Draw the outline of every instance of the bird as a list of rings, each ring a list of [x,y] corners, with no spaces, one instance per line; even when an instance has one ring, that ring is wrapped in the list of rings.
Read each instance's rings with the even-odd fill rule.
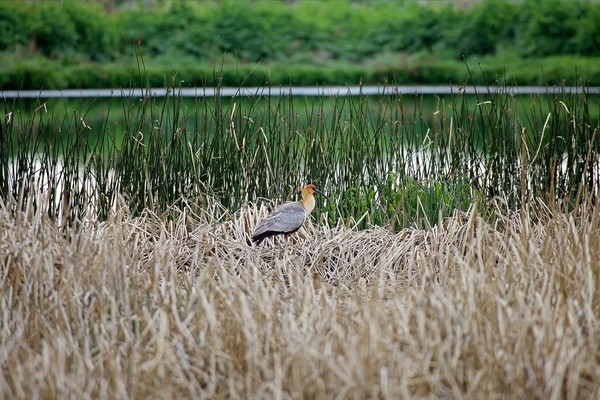
[[[259,245],[266,238],[277,235],[283,234],[286,240],[289,234],[293,233],[300,229],[306,217],[311,213],[315,206],[315,202],[314,193],[317,193],[327,198],[325,194],[318,190],[314,184],[308,184],[301,190],[302,199],[298,201],[285,203],[276,209],[270,214],[259,222],[252,234],[252,241]]]

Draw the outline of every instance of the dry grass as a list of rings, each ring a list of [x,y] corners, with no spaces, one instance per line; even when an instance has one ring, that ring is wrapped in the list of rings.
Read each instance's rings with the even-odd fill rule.
[[[597,288],[600,277],[600,210],[583,206],[578,214],[537,215],[534,223],[529,212],[500,216],[495,227],[485,223],[475,212],[457,215],[430,231],[407,229],[396,234],[380,227],[358,232],[345,227],[329,227],[313,222],[286,244],[276,239],[259,248],[246,245],[247,235],[267,208],[246,207],[226,220],[174,210],[164,217],[147,213],[135,219],[118,210],[107,223],[88,222],[77,229],[62,229],[32,210],[13,216],[4,204],[0,211],[0,398],[484,398],[598,398],[600,394],[600,302]]]

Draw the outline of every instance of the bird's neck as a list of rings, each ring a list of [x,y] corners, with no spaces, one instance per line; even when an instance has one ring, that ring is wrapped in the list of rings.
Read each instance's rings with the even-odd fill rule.
[[[301,202],[304,207],[305,207],[307,215],[311,213],[315,206],[315,199],[313,195],[312,194],[310,195],[303,195]]]

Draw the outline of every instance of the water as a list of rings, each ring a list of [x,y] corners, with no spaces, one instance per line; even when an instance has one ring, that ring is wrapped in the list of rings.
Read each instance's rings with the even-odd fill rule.
[[[301,96],[305,97],[326,96],[358,96],[363,95],[370,96],[393,95],[399,94],[408,95],[447,95],[464,93],[469,94],[486,94],[490,89],[496,93],[506,92],[518,95],[569,93],[574,94],[582,94],[582,88],[577,86],[558,87],[532,86],[515,86],[497,87],[449,85],[435,85],[431,86],[411,85],[401,86],[339,86],[307,87],[248,87],[244,88],[226,87],[217,89],[212,87],[204,88],[190,88],[172,89],[160,88],[138,89],[75,89],[53,90],[9,90],[0,92],[7,99],[25,98],[34,99],[40,99],[61,98],[65,99],[90,98],[141,97],[148,95],[152,97],[162,97],[174,95],[185,97],[214,97],[218,94],[223,97],[241,96],[245,97],[264,96]],[[588,94],[600,94],[600,87],[587,87]]]

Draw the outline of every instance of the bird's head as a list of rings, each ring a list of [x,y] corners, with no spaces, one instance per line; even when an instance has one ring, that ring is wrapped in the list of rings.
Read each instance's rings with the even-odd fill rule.
[[[307,184],[302,190],[302,195],[304,199],[307,196],[311,196],[317,193],[327,198],[328,198],[324,193],[317,189],[315,185],[313,184]]]

